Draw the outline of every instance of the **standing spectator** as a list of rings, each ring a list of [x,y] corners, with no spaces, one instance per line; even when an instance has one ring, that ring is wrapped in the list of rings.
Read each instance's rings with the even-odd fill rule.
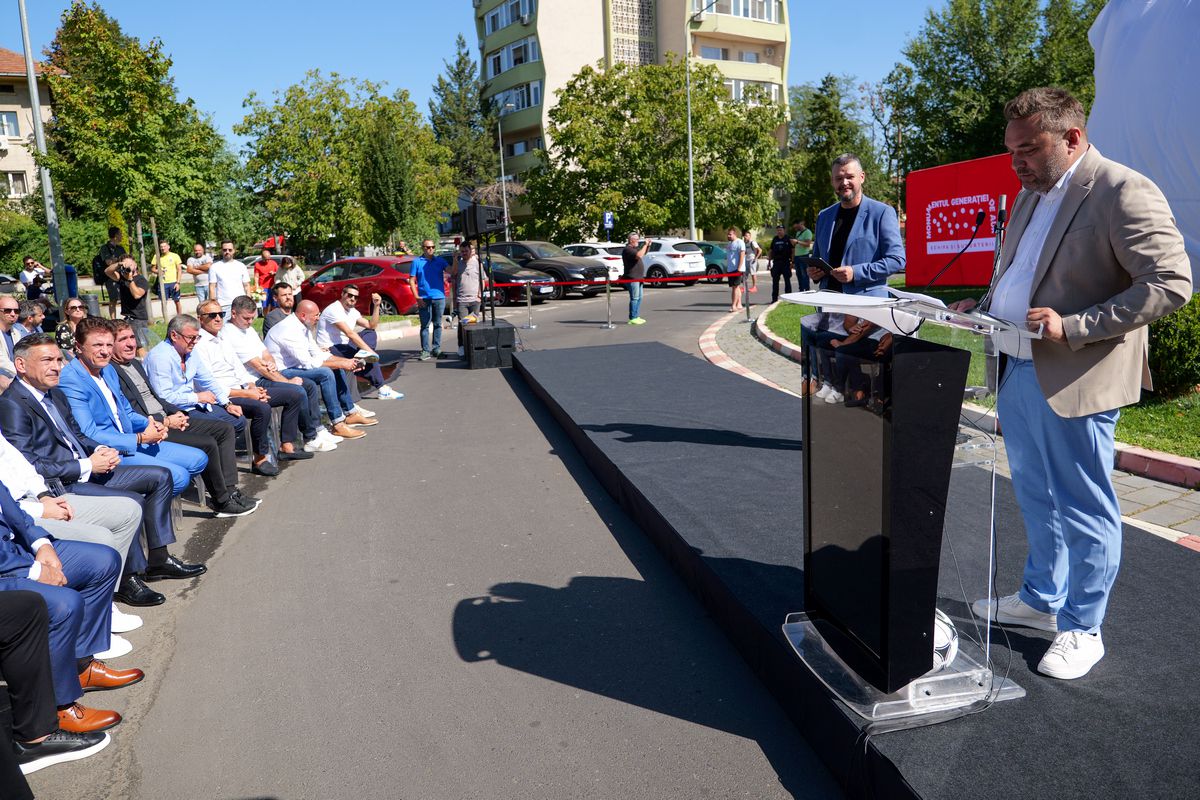
[[[278,266],[272,257],[271,249],[264,248],[261,253],[260,258],[253,263],[255,281],[258,289],[262,296],[262,308],[264,315],[270,306],[272,299],[270,291],[275,279]]]
[[[208,273],[209,279],[209,298],[217,300],[227,318],[234,298],[243,295],[251,295],[250,277],[244,264],[234,259],[235,247],[231,240],[224,240],[221,244],[220,260],[211,265]]]
[[[333,355],[362,360],[363,366],[355,373],[365,378],[377,390],[379,399],[402,399],[404,395],[387,386],[378,362],[376,331],[382,299],[378,293],[371,294],[371,316],[365,319],[355,306],[360,294],[359,288],[352,283],[344,287],[340,299],[329,304],[322,312],[319,318],[316,333],[318,347],[329,350]],[[361,334],[356,328],[362,328]]]
[[[41,303],[28,300],[19,303],[18,321],[14,326],[15,335],[13,340],[18,341],[29,334],[42,332],[41,325],[45,318],[44,308]]]
[[[149,347],[149,284],[146,278],[139,274],[132,256],[126,255],[121,261],[108,267],[107,274],[117,283],[122,315],[130,324],[134,331],[138,346],[138,357],[144,357]]]
[[[459,321],[458,334],[458,353],[460,357],[465,355],[462,324],[474,322],[481,309],[482,291],[487,279],[483,276],[474,241],[464,240],[461,244],[455,260],[454,273],[456,282],[455,287],[455,297]]]
[[[5,389],[16,376],[14,364],[14,351],[15,345],[14,332],[19,312],[19,303],[13,295],[0,295],[0,389]]]
[[[193,277],[195,294],[199,303],[208,299],[209,287],[209,280],[208,273],[213,261],[212,257],[206,252],[206,246],[202,243],[194,243],[193,248],[193,255],[186,260],[186,272]]]
[[[793,290],[791,281],[793,260],[793,246],[792,241],[786,234],[786,229],[782,224],[776,227],[776,234],[770,243],[770,272],[772,279],[772,303],[776,302],[779,297],[779,283],[782,276],[785,286],[785,292],[790,294]]]
[[[121,230],[114,226],[108,229],[109,240],[101,246],[97,255],[92,261],[93,279],[97,287],[103,287],[108,294],[109,317],[115,317],[119,296],[119,283],[108,275],[107,269],[114,261],[118,262],[127,255],[121,243]]]
[[[60,322],[55,331],[57,343],[67,360],[74,358],[75,339],[74,335],[75,327],[87,314],[86,306],[80,298],[74,297],[67,299],[63,307],[65,318]]]
[[[272,288],[282,281],[292,287],[294,298],[297,302],[301,297],[300,287],[306,277],[303,269],[289,256],[284,256],[281,261],[279,271],[275,277],[275,282]]]
[[[742,310],[743,283],[743,273],[746,257],[746,249],[741,237],[741,231],[734,225],[727,230],[727,239],[729,243],[726,249],[727,253],[726,273],[728,273],[728,281],[731,288],[731,301],[730,312],[732,313]]]
[[[640,317],[640,307],[642,300],[644,287],[641,279],[645,278],[645,268],[643,258],[647,252],[651,243],[649,239],[639,244],[639,234],[635,232],[628,235],[626,247],[622,251],[623,273],[622,278],[631,282],[626,284],[629,294],[628,324],[633,325],[645,324],[645,320]]]
[[[761,257],[762,249],[754,238],[750,229],[746,229],[743,233],[743,244],[745,251],[745,270],[749,283],[747,291],[752,294],[757,292],[757,276],[758,262]]]
[[[449,266],[444,259],[434,253],[434,242],[427,238],[422,244],[422,255],[413,260],[410,267],[409,285],[413,295],[418,298],[420,325],[421,351],[419,358],[422,361],[443,357],[441,350],[442,323],[445,307],[445,273]],[[431,352],[429,327],[433,328]]]
[[[794,255],[794,264],[800,291],[808,291],[810,287],[810,281],[807,271],[798,259],[811,256],[813,245],[813,233],[807,226],[805,220],[799,220],[793,224],[793,233],[792,242],[795,248]]]
[[[165,240],[160,240],[159,245],[160,253],[152,259],[150,271],[157,277],[162,286],[161,292],[163,297],[174,302],[176,316],[181,313],[180,294],[179,282],[182,264],[180,257],[175,253],[171,251],[169,242]]]
[[[282,282],[276,282],[271,289],[274,300],[274,307],[265,315],[261,334],[265,338],[271,328],[293,313],[296,300],[293,288],[290,284]]]

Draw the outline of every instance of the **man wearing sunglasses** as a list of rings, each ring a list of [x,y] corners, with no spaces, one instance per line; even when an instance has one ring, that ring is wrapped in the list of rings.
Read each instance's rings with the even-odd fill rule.
[[[445,273],[449,266],[445,260],[435,254],[433,240],[427,239],[422,242],[422,253],[410,264],[409,286],[419,305],[421,351],[419,359],[425,361],[431,358],[442,358],[441,346],[442,324],[445,308]],[[431,326],[433,330],[431,351],[430,334]]]
[[[19,311],[19,302],[13,295],[2,295],[0,299],[0,390],[6,389],[16,376],[13,357],[16,340],[15,332]]]
[[[365,362],[356,374],[366,379],[377,392],[380,399],[402,399],[403,395],[385,384],[384,376],[378,362],[376,328],[379,322],[381,296],[374,292],[371,296],[371,316],[365,319],[356,307],[360,296],[360,290],[356,285],[350,284],[345,287],[339,300],[329,304],[320,314],[316,332],[316,340],[319,347],[329,350],[332,354],[349,358],[362,358]]]

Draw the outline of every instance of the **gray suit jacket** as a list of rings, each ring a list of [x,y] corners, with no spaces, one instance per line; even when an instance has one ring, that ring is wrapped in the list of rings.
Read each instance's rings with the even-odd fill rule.
[[[1081,158],[1041,251],[1031,288],[1030,307],[1049,307],[1062,315],[1066,344],[1035,340],[1031,351],[1040,386],[1051,408],[1061,417],[1077,417],[1110,410],[1139,401],[1141,388],[1150,388],[1147,324],[1186,304],[1192,291],[1190,267],[1183,240],[1163,193],[1146,177],[1104,157],[1092,146]],[[994,287],[1009,266],[1040,196],[1023,190],[1017,197]]]

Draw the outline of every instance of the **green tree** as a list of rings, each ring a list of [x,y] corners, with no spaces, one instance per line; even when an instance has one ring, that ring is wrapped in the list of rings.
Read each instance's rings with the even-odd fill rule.
[[[598,233],[603,211],[615,211],[619,232],[638,229],[653,233],[688,227],[687,122],[684,63],[674,59],[665,64],[634,67],[620,64],[603,72],[586,66],[566,84],[548,118],[549,149],[540,153],[541,164],[529,175],[527,197],[535,215],[531,228],[542,236],[570,238]],[[783,107],[753,93],[747,102],[730,102],[720,74],[711,66],[692,66],[692,93],[696,220],[699,228],[719,229],[729,225],[760,227],[772,223],[778,208],[774,193],[787,181],[784,161],[774,132],[784,121]]]
[[[1041,84],[1059,86],[1068,90],[1087,108],[1091,107],[1095,95],[1094,72],[1094,54],[1088,39],[1088,30],[1108,0],[1048,0],[1043,11],[1043,33],[1037,51],[1038,77]]]
[[[471,56],[465,39],[461,34],[457,37],[454,63],[445,62],[445,75],[438,77],[433,87],[433,97],[429,102],[429,119],[436,141],[450,151],[454,187],[465,192],[471,192],[494,181],[497,174],[497,156],[493,133],[496,123],[496,115],[490,103],[482,98],[482,89],[478,66]]]
[[[364,137],[360,178],[364,205],[379,231],[389,238],[412,215],[413,203],[412,165],[404,144],[385,113],[378,111],[368,115],[363,127]]]

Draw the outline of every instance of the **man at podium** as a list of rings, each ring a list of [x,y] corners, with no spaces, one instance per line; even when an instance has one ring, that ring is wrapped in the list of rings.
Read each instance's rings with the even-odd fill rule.
[[[995,602],[991,614],[998,622],[1056,632],[1053,643],[1039,664],[1039,672],[1056,679],[1082,678],[1104,655],[1101,627],[1121,556],[1121,513],[1109,474],[1114,461],[1114,433],[1120,407],[1139,401],[1141,389],[1149,387],[1147,325],[1189,301],[1192,275],[1183,242],[1163,194],[1148,178],[1105,158],[1087,141],[1083,106],[1063,89],[1037,88],[1025,91],[1005,106],[1005,145],[1022,188],[1013,206],[1010,229],[990,288],[981,305],[994,316],[1041,331],[1041,339],[997,342],[1001,351],[998,413],[1030,549],[1020,590]],[[973,608],[981,616],[989,610],[981,599]],[[951,307],[967,311],[975,302],[967,300]]]

